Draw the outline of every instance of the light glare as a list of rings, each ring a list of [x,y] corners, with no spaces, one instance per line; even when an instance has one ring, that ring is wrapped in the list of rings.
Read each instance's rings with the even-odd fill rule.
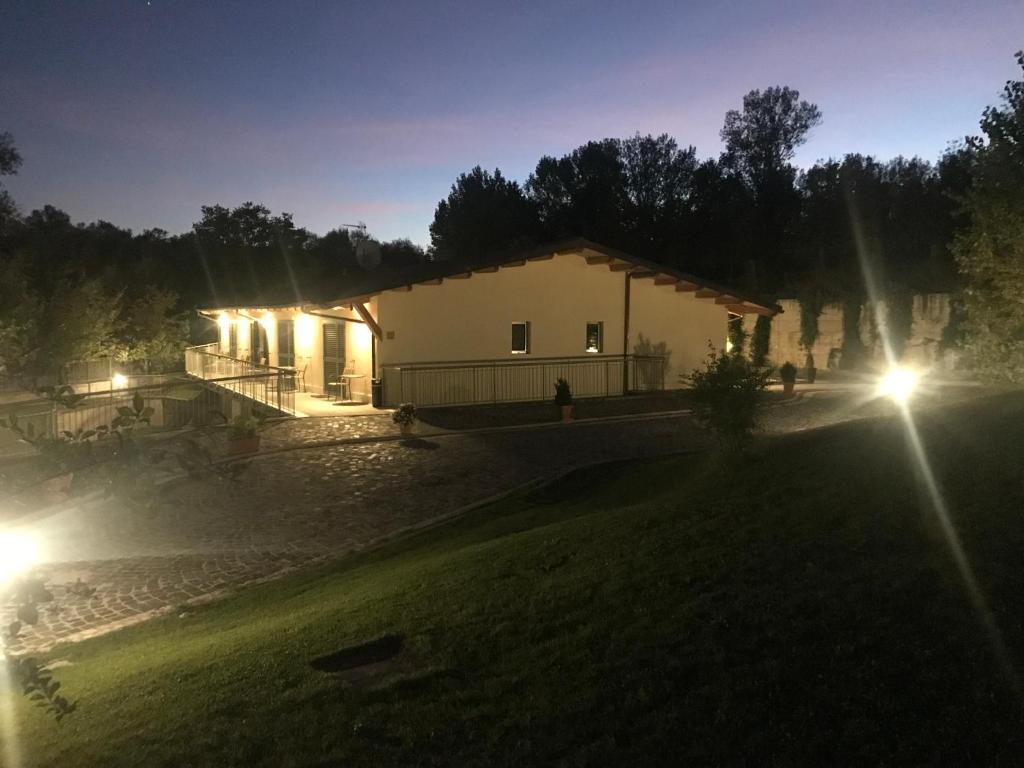
[[[122,388],[126,386],[128,382],[128,377],[121,373],[115,373],[112,377],[111,381],[114,388]]]
[[[899,404],[905,404],[912,395],[917,387],[919,380],[918,374],[905,368],[894,367],[882,377],[876,393],[880,397],[888,397]]]
[[[5,581],[28,569],[38,561],[39,557],[38,545],[34,538],[26,534],[11,532],[0,532],[0,583]]]

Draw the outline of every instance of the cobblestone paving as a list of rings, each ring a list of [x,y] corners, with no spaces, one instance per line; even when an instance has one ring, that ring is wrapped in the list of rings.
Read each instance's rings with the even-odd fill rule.
[[[293,419],[270,425],[262,433],[261,449],[271,450],[287,447],[305,445],[315,445],[338,440],[378,437],[390,437],[398,434],[398,429],[392,421],[389,413],[369,415],[351,415],[332,417]],[[433,433],[443,431],[427,427],[421,424],[418,431]]]
[[[129,510],[109,501],[66,511],[31,526],[43,545],[48,583],[55,585],[57,610],[44,612],[39,624],[24,636],[20,651],[44,649],[62,640],[76,640],[180,607],[186,602],[268,578],[321,559],[340,556],[413,525],[421,524],[525,482],[585,463],[686,450],[700,444],[703,438],[687,419],[675,418],[601,424],[581,424],[485,434],[456,434],[310,448],[274,454],[253,461],[237,481],[175,481],[164,488],[159,506],[147,511]],[[96,590],[92,596],[75,596],[62,587],[79,579]],[[301,425],[309,439],[321,440],[317,430]]]
[[[684,416],[481,433],[441,434],[404,441],[386,440],[317,447],[276,453],[254,460],[237,480],[179,480],[164,486],[159,505],[148,511],[129,510],[109,501],[69,510],[35,523],[31,528],[42,544],[48,583],[55,585],[56,609],[44,612],[40,624],[25,635],[20,651],[45,649],[62,640],[76,640],[110,630],[243,585],[270,578],[318,560],[340,556],[412,526],[426,522],[520,484],[585,463],[670,453],[705,446],[707,438]],[[264,434],[264,449],[395,434],[387,415],[295,420],[272,426]],[[848,395],[816,393],[770,409],[763,424],[769,432],[795,431],[883,412],[885,406],[860,404]],[[79,580],[96,589],[92,596],[76,595],[61,587]]]

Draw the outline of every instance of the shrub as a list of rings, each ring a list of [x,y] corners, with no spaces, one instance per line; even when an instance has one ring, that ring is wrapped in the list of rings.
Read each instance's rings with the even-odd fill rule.
[[[403,403],[392,413],[392,419],[395,424],[402,425],[411,425],[417,420],[416,409],[415,405],[411,403]]]
[[[256,419],[250,416],[243,416],[239,415],[232,420],[228,427],[227,436],[229,440],[243,440],[252,438],[256,436],[259,424]]]
[[[797,368],[792,363],[787,361],[779,369],[779,376],[784,383],[795,383],[797,375]]]
[[[555,384],[555,404],[561,406],[573,405],[573,398],[570,385],[564,378],[559,378]]]
[[[766,316],[760,315],[756,321],[752,337],[751,346],[751,355],[752,361],[755,367],[763,367],[766,365],[770,347],[770,343],[772,319]]]
[[[740,449],[756,427],[756,412],[760,397],[768,381],[768,372],[755,366],[744,356],[716,352],[712,346],[703,369],[695,369],[690,378],[694,393],[694,413],[698,421],[715,432],[725,447],[729,449]]]

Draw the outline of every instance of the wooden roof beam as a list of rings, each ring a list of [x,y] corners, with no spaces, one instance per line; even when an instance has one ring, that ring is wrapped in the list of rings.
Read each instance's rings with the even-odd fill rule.
[[[676,278],[671,276],[665,275],[656,275],[654,281],[654,285],[672,285],[676,284],[680,281]]]
[[[353,305],[355,311],[360,317],[378,340],[382,339],[383,335],[382,329],[372,316],[368,308],[363,303],[357,303]]]
[[[720,305],[724,305],[741,303],[743,301],[737,297],[726,294],[720,296],[715,299],[715,303]]]
[[[447,276],[447,279],[467,279],[472,276],[472,272],[465,272],[463,273],[455,274]]]
[[[508,262],[500,265],[500,267],[505,268],[517,267],[524,266],[527,262],[524,260],[520,260],[518,261]]]
[[[496,264],[495,266],[482,267],[473,271],[480,273],[491,273],[498,272],[499,268]]]
[[[434,278],[436,279],[426,280],[416,284],[425,286],[432,285],[439,285],[443,283],[443,278]]]
[[[698,290],[699,286],[695,283],[684,280],[678,280],[675,285],[675,290],[678,292],[694,292]]]
[[[528,257],[527,261],[536,261],[549,260],[554,259],[555,253],[547,253]]]
[[[695,297],[699,299],[713,299],[722,295],[721,292],[706,288],[699,288],[695,293]]]
[[[412,289],[412,285],[405,285],[407,286],[402,286],[390,289],[393,292],[410,292]]]
[[[642,269],[638,269],[630,273],[634,279],[649,279],[657,277],[657,273],[650,270]]]
[[[612,261],[612,257],[605,255],[587,255],[585,258],[588,265],[608,264]]]
[[[608,264],[610,270],[614,272],[620,272],[627,271],[633,268],[633,264],[626,262],[613,262]]]

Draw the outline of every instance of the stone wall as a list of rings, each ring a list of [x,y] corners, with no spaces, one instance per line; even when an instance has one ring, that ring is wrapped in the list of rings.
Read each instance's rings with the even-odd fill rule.
[[[950,320],[950,300],[948,294],[918,294],[913,297],[912,330],[901,361],[946,368],[952,368],[954,352],[940,350],[943,333]],[[800,307],[797,299],[783,299],[778,302],[784,312],[773,317],[769,353],[770,360],[776,365],[789,361],[802,368],[807,353],[800,344]],[[818,370],[838,367],[842,355],[844,307],[839,304],[829,304],[819,317],[819,338],[811,350]],[[879,328],[884,328],[888,312],[887,303],[883,300],[876,303],[868,302],[861,306],[860,336],[869,364],[881,364],[886,360]],[[756,316],[750,315],[744,317],[744,328],[752,334]]]

